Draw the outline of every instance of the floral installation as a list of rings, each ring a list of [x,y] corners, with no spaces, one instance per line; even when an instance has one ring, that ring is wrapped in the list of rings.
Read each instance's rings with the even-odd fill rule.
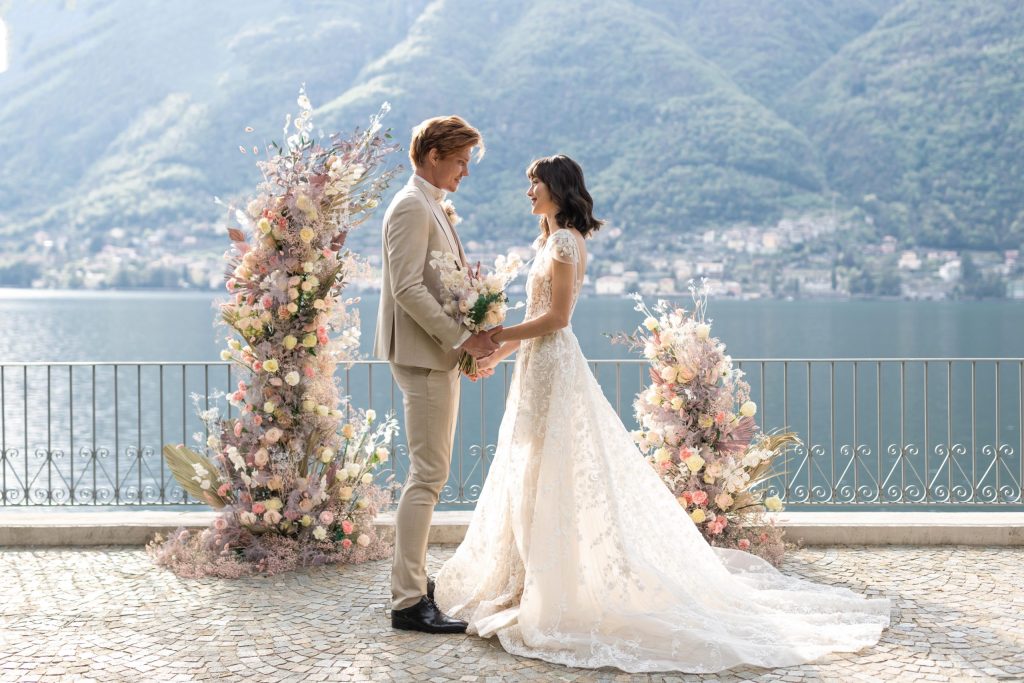
[[[639,393],[633,405],[640,430],[633,432],[634,441],[710,544],[752,552],[778,566],[784,554],[783,532],[764,513],[783,509],[778,496],[765,496],[756,486],[770,478],[773,460],[799,441],[794,432],[761,433],[754,418],[757,410],[742,370],[735,369],[723,343],[711,335],[711,322],[706,316],[708,288],[704,279],[699,285],[689,283],[694,306],[692,313],[662,300],[651,310],[637,294],[635,309],[647,316],[641,326],[631,335],[618,334],[613,340],[641,350],[650,363],[651,384]]]
[[[513,253],[498,256],[493,267],[486,270],[478,262],[475,269],[466,269],[461,267],[456,256],[450,252],[432,251],[429,264],[438,272],[441,283],[441,304],[446,314],[475,333],[492,328],[504,322],[509,308],[506,288],[515,279],[523,264],[521,258]],[[459,367],[466,375],[475,376],[478,370],[477,362],[470,354],[463,352],[460,358]],[[447,213],[450,207],[450,203],[444,208]],[[513,309],[522,307],[521,301]]]
[[[368,218],[399,168],[384,170],[385,157],[396,149],[379,123],[389,106],[372,118],[368,129],[345,138],[334,134],[321,142],[313,139],[312,107],[304,91],[300,91],[298,117],[285,123],[286,147],[271,143],[265,159],[257,163],[265,179],[245,209],[229,209],[238,226],[227,229],[233,245],[227,254],[226,288],[231,298],[220,305],[220,318],[229,331],[222,357],[241,369],[242,378],[226,399],[238,410],[238,418],[222,419],[217,409],[201,412],[209,436],[196,451],[182,445],[164,446],[165,459],[185,492],[221,511],[210,527],[197,533],[182,529],[147,546],[156,562],[186,576],[238,576],[259,572],[272,574],[299,566],[338,562],[358,562],[386,556],[390,549],[375,532],[374,517],[388,494],[375,484],[375,470],[389,459],[397,422],[391,415],[379,421],[373,410],[361,410],[340,397],[334,378],[336,367],[357,359],[360,329],[355,299],[341,297],[347,281],[368,269],[344,244],[348,232]]]

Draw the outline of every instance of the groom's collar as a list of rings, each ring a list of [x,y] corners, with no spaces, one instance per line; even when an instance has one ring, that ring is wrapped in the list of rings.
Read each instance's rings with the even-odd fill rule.
[[[439,203],[443,201],[446,195],[446,191],[438,188],[422,177],[414,173],[410,181],[412,183],[422,188],[425,193]]]

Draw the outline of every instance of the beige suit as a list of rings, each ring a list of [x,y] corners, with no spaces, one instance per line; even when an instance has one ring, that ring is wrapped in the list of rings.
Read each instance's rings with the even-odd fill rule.
[[[392,609],[410,607],[426,594],[426,562],[427,540],[433,511],[449,475],[452,444],[458,410],[460,379],[457,348],[469,335],[469,331],[443,312],[440,302],[440,279],[429,263],[433,251],[454,253],[465,267],[466,259],[457,235],[440,206],[445,193],[415,174],[393,199],[383,220],[382,251],[383,283],[377,322],[374,356],[390,362],[393,375],[402,392],[410,463],[409,475],[397,510],[394,564],[392,574]]]

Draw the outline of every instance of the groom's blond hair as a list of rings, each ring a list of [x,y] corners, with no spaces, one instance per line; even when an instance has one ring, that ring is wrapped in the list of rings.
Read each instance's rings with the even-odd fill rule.
[[[415,166],[423,166],[431,149],[436,149],[441,159],[468,147],[478,147],[477,156],[478,161],[484,156],[485,148],[481,133],[459,116],[452,115],[431,118],[422,122],[413,129],[409,152],[410,159]]]

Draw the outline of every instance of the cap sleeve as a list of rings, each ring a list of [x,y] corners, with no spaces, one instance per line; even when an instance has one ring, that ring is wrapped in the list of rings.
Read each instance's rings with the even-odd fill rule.
[[[576,264],[579,262],[579,251],[577,243],[573,236],[565,229],[554,232],[550,237],[551,245],[551,254],[554,259],[565,263]]]

